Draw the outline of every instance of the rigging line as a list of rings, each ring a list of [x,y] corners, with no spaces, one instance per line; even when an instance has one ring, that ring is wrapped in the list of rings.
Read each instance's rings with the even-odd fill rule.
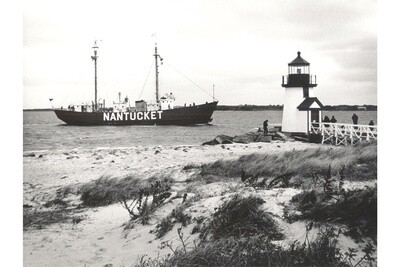
[[[64,104],[67,98],[71,95],[72,91],[76,89],[77,84],[78,84],[82,77],[86,72],[86,70],[82,70],[78,78],[72,87],[72,90],[68,90],[67,94],[66,94],[61,103],[62,104]]]
[[[189,81],[197,87],[202,90],[207,94],[214,99],[218,101],[218,99],[214,98],[213,95],[212,95],[207,91],[201,87],[193,81],[187,77],[187,76],[180,72],[167,62],[165,62],[166,64],[179,74],[186,78]]]
[[[147,75],[145,82],[143,86],[139,97],[138,100],[140,100],[145,87],[149,76],[153,66],[154,62],[152,62]]]

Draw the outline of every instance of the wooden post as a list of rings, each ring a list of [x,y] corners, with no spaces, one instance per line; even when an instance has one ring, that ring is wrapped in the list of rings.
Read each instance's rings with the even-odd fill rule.
[[[353,144],[353,126],[351,126],[350,129],[350,142],[352,146]]]

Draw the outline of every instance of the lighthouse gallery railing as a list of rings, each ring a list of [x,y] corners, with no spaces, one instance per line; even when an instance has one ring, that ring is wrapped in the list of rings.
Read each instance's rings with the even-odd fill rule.
[[[286,85],[294,82],[295,83],[299,82],[297,81],[300,75],[294,74],[290,75],[283,75],[282,78],[282,85]],[[304,74],[302,75],[309,76],[306,80],[302,80],[301,79],[302,83],[307,83],[313,85],[313,84],[317,84],[317,76],[315,75],[306,75]],[[292,82],[290,78],[292,78],[293,81]]]

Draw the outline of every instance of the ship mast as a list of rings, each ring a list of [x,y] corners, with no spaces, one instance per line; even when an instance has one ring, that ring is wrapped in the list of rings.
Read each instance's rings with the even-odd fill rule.
[[[155,61],[155,66],[156,82],[156,101],[158,104],[159,100],[159,90],[158,73],[159,75],[158,68],[158,58],[159,58],[162,65],[163,58],[157,53],[157,42],[155,45],[155,55],[154,53]]]
[[[97,44],[97,40],[94,41],[94,46],[92,47],[94,50],[94,56],[91,56],[91,59],[94,60],[95,66],[95,97],[94,106],[94,110],[97,110],[97,57],[98,59],[97,52],[98,47]]]

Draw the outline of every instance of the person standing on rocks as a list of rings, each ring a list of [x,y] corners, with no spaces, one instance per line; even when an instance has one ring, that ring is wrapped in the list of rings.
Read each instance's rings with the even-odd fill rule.
[[[267,135],[268,133],[268,119],[264,121],[263,126],[264,131],[264,135]]]

